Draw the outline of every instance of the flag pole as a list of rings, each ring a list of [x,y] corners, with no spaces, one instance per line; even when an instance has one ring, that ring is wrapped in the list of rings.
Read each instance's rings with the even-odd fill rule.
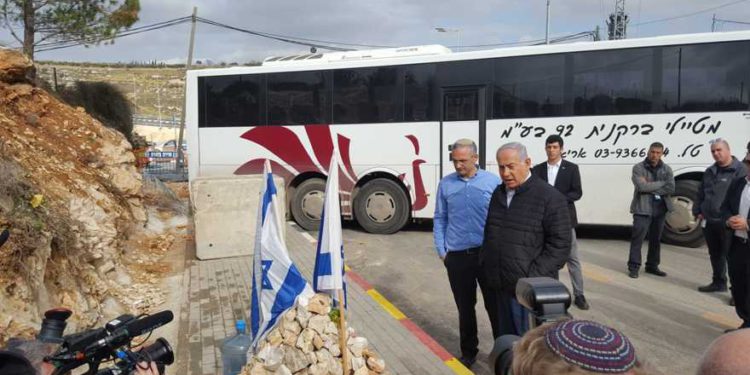
[[[342,356],[342,366],[344,375],[348,375],[349,371],[348,348],[346,344],[347,342],[347,336],[348,336],[346,327],[345,314],[343,290],[338,288],[337,292],[339,303],[339,326],[340,334],[339,332],[340,345]]]

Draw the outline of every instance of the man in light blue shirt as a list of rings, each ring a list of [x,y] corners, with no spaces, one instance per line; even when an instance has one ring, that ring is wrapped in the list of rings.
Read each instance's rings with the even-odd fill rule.
[[[482,290],[486,306],[495,306],[494,302],[488,301],[494,294],[485,291],[484,283],[480,276],[481,272],[478,254],[482,243],[489,202],[493,192],[500,182],[499,177],[483,170],[478,169],[477,163],[478,159],[476,143],[467,139],[460,139],[453,144],[451,154],[456,172],[443,177],[438,187],[433,231],[436,250],[446,267],[454,299],[458,309],[460,338],[460,344],[462,355],[459,360],[468,368],[475,362],[478,351],[477,320],[475,311],[477,282]],[[497,331],[495,319],[491,319],[493,337]]]

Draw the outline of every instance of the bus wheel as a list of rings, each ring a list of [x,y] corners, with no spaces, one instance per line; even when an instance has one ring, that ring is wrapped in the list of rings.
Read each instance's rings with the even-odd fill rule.
[[[667,215],[665,226],[662,238],[664,242],[680,246],[693,247],[699,247],[704,243],[704,239],[700,224],[701,223],[693,218],[692,209],[697,199],[700,182],[691,180],[676,181],[675,193],[672,198],[673,202],[674,210]]]
[[[301,183],[294,191],[294,195],[291,201],[291,207],[292,215],[297,224],[307,231],[318,230],[320,223],[322,210],[324,205],[325,187],[325,180],[318,178],[311,178]]]
[[[360,189],[355,198],[354,205],[354,213],[357,221],[368,233],[383,234],[391,234],[397,232],[406,224],[409,217],[409,204],[406,193],[397,183],[391,180],[382,178],[378,178],[367,183]]]

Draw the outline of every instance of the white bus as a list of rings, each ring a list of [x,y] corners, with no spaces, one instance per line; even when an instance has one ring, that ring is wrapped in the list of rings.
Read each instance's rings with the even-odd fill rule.
[[[668,216],[665,240],[684,245],[696,245],[703,237],[690,212],[703,170],[712,163],[708,141],[720,137],[728,139],[733,152],[742,156],[750,136],[750,32],[732,32],[524,47],[456,53],[440,45],[267,58],[261,66],[197,70],[187,72],[187,127],[190,150],[189,178],[260,173],[264,159],[270,159],[275,173],[286,178],[289,211],[296,222],[310,230],[318,225],[330,157],[334,149],[339,154],[342,213],[372,233],[393,233],[402,228],[409,219],[432,218],[436,188],[441,177],[453,171],[448,146],[458,138],[472,138],[479,146],[481,167],[498,174],[494,152],[505,142],[519,141],[528,147],[533,164],[545,161],[544,139],[552,133],[563,136],[567,159],[580,165],[584,195],[577,205],[581,224],[631,225],[629,209],[633,188],[630,178],[632,165],[644,159],[648,145],[657,140],[666,145],[664,160],[673,168],[677,182],[676,211]]]

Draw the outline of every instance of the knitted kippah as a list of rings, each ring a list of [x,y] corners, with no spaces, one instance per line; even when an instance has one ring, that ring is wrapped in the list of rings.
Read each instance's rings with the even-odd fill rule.
[[[627,371],[635,365],[636,361],[635,351],[630,341],[617,330],[591,321],[579,320],[570,320],[556,325],[545,333],[545,340],[548,347],[567,362],[593,372],[608,373],[622,373]]]

